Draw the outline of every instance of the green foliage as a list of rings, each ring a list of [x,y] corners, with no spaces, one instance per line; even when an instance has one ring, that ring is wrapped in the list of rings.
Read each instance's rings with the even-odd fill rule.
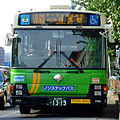
[[[113,24],[113,35],[112,39],[116,42],[113,44],[114,43],[109,43],[108,41],[108,53],[112,58],[112,60],[115,55],[115,45],[120,45],[120,0],[80,0],[80,2],[76,2],[74,3],[81,5],[79,6],[83,6],[87,9],[86,10],[96,11],[100,12],[105,13],[107,18],[112,20]],[[74,2],[74,0],[71,1]]]

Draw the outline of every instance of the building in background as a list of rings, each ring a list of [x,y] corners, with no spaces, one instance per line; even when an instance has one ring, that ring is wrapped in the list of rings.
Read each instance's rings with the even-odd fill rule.
[[[5,51],[3,47],[0,47],[0,66],[4,66],[5,58]]]
[[[11,55],[8,51],[8,53],[5,53],[5,61],[4,66],[6,66],[10,67],[10,63],[12,63],[10,61]]]

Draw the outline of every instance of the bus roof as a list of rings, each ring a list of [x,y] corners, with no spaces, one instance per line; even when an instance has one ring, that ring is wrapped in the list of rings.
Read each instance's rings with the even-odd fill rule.
[[[99,14],[103,14],[105,13],[101,13],[96,11],[89,11],[81,10],[77,10],[63,9],[64,10],[60,9],[53,9],[51,10],[39,10],[41,11],[35,10],[25,11],[21,12],[23,11],[18,11],[17,15],[18,14],[28,13],[39,12],[77,12],[88,13]]]

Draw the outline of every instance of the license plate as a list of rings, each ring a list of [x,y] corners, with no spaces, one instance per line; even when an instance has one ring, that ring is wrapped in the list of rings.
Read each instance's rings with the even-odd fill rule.
[[[67,99],[62,97],[51,97],[49,103],[50,106],[66,106],[67,104]]]

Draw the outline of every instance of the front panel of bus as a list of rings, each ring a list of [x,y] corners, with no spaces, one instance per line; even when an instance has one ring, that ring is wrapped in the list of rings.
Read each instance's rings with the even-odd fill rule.
[[[80,17],[79,21],[76,19],[80,24],[81,26],[82,22],[81,21],[89,19],[89,22],[84,22],[83,25],[85,26],[89,25],[94,27],[82,28],[73,27],[78,23],[73,24],[69,22],[65,24],[70,27],[65,28],[63,24],[64,24],[65,20],[59,17],[58,21],[55,23],[56,20],[54,19],[48,21],[46,20],[47,14],[34,15],[34,19],[29,13],[20,15],[18,23],[20,27],[14,29],[14,34],[17,34],[17,37],[13,40],[12,47],[12,63],[11,78],[11,82],[13,86],[12,95],[12,100],[14,104],[22,105],[35,106],[58,106],[93,105],[97,105],[101,106],[106,105],[106,99],[107,89],[106,84],[107,80],[106,63],[106,41],[104,37],[99,34],[104,32],[104,28],[97,27],[101,24],[93,22],[93,26],[90,21],[93,17],[90,16],[83,19],[82,14],[73,14],[73,17],[71,17],[71,20],[77,18],[76,16]],[[36,25],[43,24],[43,29],[41,26],[35,28],[35,23]],[[57,27],[52,27],[56,25],[54,24],[60,25]],[[53,14],[53,16],[57,15],[61,16],[58,14]],[[98,22],[98,18],[94,18]],[[30,25],[34,27],[30,28]],[[99,17],[94,15],[93,15],[95,17]],[[45,28],[44,26],[49,26]]]

